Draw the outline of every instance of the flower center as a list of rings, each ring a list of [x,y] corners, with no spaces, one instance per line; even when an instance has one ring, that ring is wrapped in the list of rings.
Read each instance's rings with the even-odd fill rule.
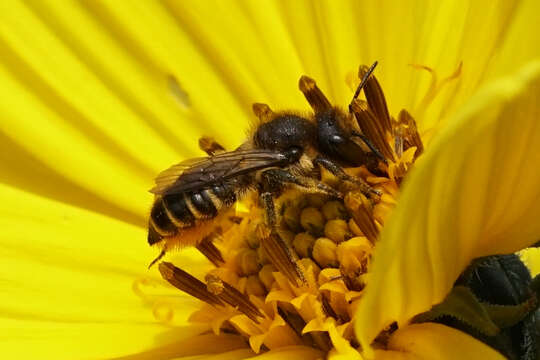
[[[383,92],[376,78],[370,75],[363,87],[365,99],[353,99],[347,116],[357,123],[365,142],[366,151],[374,152],[380,160],[374,168],[363,166],[345,169],[348,175],[370,186],[371,195],[353,183],[341,180],[322,168],[319,180],[342,193],[344,198],[332,198],[326,195],[304,193],[294,189],[285,191],[276,201],[278,219],[276,228],[271,230],[264,220],[264,211],[255,199],[247,199],[244,204],[249,211],[238,211],[221,233],[205,238],[196,248],[216,266],[201,280],[169,262],[160,262],[159,269],[162,277],[175,287],[203,301],[201,308],[190,316],[191,321],[206,324],[217,333],[223,331],[236,333],[245,336],[254,352],[290,345],[308,345],[329,352],[332,348],[357,347],[352,324],[356,306],[369,282],[368,269],[379,232],[395,203],[401,181],[415,160],[424,150],[413,117],[404,109],[394,118],[389,114]],[[324,97],[313,80],[303,77],[300,85],[309,100],[324,102]],[[260,119],[271,115],[269,108],[260,104],[253,108]],[[368,68],[362,66],[358,78],[365,78]],[[167,319],[170,315],[166,310],[160,309]]]

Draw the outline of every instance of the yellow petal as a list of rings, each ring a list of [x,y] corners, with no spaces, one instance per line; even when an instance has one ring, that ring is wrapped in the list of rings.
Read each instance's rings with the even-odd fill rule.
[[[0,264],[0,282],[2,286],[2,311],[0,326],[3,330],[2,352],[16,358],[23,354],[30,357],[53,357],[57,359],[90,358],[97,358],[122,355],[173,342],[200,331],[200,327],[188,326],[187,317],[198,305],[192,298],[162,286],[154,290],[133,285],[136,279],[148,279],[147,284],[163,283],[154,269],[148,273],[146,266],[154,254],[147,246],[143,229],[111,218],[14,189],[0,184],[0,225],[2,229],[0,244],[2,260]],[[153,316],[153,304],[158,316],[161,310],[174,311],[168,323],[164,324]],[[164,298],[169,295],[169,303],[155,304],[154,300],[158,295]]]
[[[496,53],[490,61],[486,70],[485,79],[492,79],[497,77],[509,75],[517,69],[536,58],[540,57],[540,37],[538,33],[538,13],[540,13],[540,2],[533,0],[522,0],[518,4],[514,15],[505,32],[504,40]]]
[[[187,357],[192,358],[199,358],[198,355],[205,359],[210,354],[226,354],[225,358],[240,359],[250,355],[253,352],[247,351],[244,340],[241,336],[226,334],[222,334],[218,336],[213,334],[204,334],[186,338],[184,338],[163,346],[155,346],[153,349],[131,355],[113,358],[116,360],[143,360],[166,359]],[[236,350],[239,349],[230,354],[231,350]]]
[[[195,356],[183,357],[179,357],[172,360],[237,360],[249,358],[253,356],[253,351],[250,349],[240,349],[238,350],[229,351],[225,352],[221,352],[217,354],[207,354]],[[134,360],[139,360],[135,356]],[[156,358],[151,358],[148,360],[153,360]]]
[[[324,357],[324,353],[322,351],[315,349],[311,347],[301,346],[289,346],[269,351],[263,354],[252,357],[246,358],[246,360],[279,360],[283,359],[300,360],[320,359]]]
[[[388,351],[383,351],[379,350],[375,351],[375,360],[396,359],[425,359],[452,360],[460,358],[490,360],[502,360],[506,358],[501,354],[481,342],[466,334],[458,330],[435,323],[427,323],[423,324],[415,324],[396,331],[391,337],[388,344]]]
[[[525,264],[528,268],[530,272],[532,277],[534,277],[540,273],[540,248],[529,248],[519,252],[520,258]]]
[[[540,171],[535,164],[540,163],[540,127],[537,120],[540,116],[538,105],[540,94],[540,62],[534,62],[511,78],[501,79],[473,98],[446,130],[419,161],[407,180],[397,206],[381,234],[381,239],[375,250],[371,278],[356,315],[356,333],[365,349],[381,330],[395,320],[402,326],[414,315],[427,310],[434,304],[440,302],[448,292],[454,281],[472,259],[484,255],[513,252],[536,242],[540,237],[540,200]]]

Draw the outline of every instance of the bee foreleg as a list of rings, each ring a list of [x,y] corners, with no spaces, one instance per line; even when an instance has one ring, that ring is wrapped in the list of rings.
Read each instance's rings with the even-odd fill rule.
[[[266,216],[266,222],[270,229],[274,230],[277,222],[277,220],[273,196],[273,194],[269,192],[264,192],[260,194],[260,197],[261,203],[265,210]]]
[[[214,138],[206,136],[202,136],[199,140],[199,148],[205,152],[210,156],[212,156],[225,151],[225,148],[217,142],[216,142]]]
[[[329,159],[319,156],[313,160],[313,163],[320,166],[324,168],[334,175],[340,180],[350,182],[358,186],[363,193],[367,195],[375,195],[379,196],[381,195],[379,191],[372,188],[364,181],[360,178],[355,177],[350,175],[346,173],[340,165],[333,161]]]
[[[279,194],[285,185],[290,184],[300,188],[305,192],[314,193],[319,193],[338,198],[342,198],[342,194],[328,185],[313,178],[304,176],[295,175],[284,169],[268,169],[262,173],[263,184],[267,184],[267,190]]]

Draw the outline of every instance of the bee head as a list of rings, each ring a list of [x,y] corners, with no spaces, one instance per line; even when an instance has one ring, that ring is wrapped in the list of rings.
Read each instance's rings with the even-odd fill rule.
[[[318,143],[320,151],[324,154],[345,163],[350,166],[359,166],[366,163],[366,151],[362,146],[362,141],[355,135],[359,133],[355,128],[349,117],[338,109],[333,108],[316,114],[318,126]]]

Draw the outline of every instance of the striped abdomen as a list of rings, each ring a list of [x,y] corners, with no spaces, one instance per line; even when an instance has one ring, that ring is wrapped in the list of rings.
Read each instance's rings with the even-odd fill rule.
[[[198,191],[189,192],[174,194],[165,194],[161,197],[157,197],[153,205],[150,216],[148,239],[149,244],[152,245],[160,241],[164,238],[174,236],[183,229],[196,226],[199,220],[210,220],[217,216],[220,209],[230,207],[237,199],[235,191],[232,184],[217,184],[209,188]]]

